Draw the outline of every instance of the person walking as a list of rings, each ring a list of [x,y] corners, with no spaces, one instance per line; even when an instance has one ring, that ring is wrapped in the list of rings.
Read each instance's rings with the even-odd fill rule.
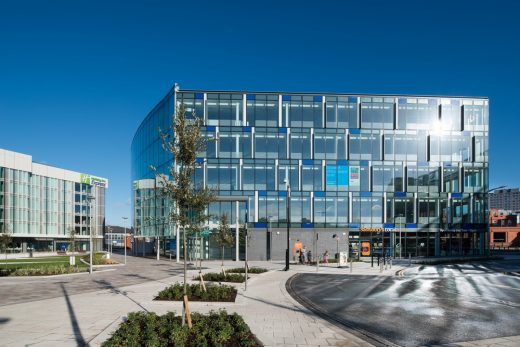
[[[329,254],[328,250],[326,250],[323,255],[323,259],[326,264],[327,264],[329,263],[328,259],[329,261]]]
[[[302,262],[303,264],[307,264],[307,251],[305,246],[304,244],[301,250],[302,258]]]
[[[311,265],[312,259],[312,253],[310,249],[309,250],[307,254],[307,260],[309,265]]]

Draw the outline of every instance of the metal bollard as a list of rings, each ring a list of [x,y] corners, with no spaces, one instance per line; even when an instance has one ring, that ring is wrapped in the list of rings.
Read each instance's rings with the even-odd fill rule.
[[[380,273],[383,272],[383,264],[381,261],[380,266]]]
[[[352,263],[353,265],[352,258],[350,258],[350,259],[350,272],[351,274],[353,270]]]
[[[392,261],[394,260],[390,259],[390,269],[392,269]]]
[[[411,266],[411,253],[409,253],[409,266]]]

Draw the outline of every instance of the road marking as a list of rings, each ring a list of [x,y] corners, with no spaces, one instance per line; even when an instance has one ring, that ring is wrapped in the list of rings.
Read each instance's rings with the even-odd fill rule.
[[[520,291],[520,288],[516,288],[504,285],[500,285],[487,283],[485,285],[487,286],[491,286],[496,287],[508,289],[516,290]]]

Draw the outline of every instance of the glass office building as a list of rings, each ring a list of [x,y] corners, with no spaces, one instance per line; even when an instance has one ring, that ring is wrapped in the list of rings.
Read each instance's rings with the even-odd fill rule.
[[[96,248],[101,250],[105,218],[105,190],[108,186],[108,180],[94,176],[33,162],[31,156],[11,151],[0,149],[0,233],[10,233],[13,241],[9,251],[13,253],[23,253],[30,250],[45,252],[52,252],[64,249],[69,246],[71,229],[75,230],[75,247],[79,250],[88,250],[90,233],[92,229]],[[95,198],[90,205],[87,201],[88,194]]]
[[[169,240],[178,239],[176,229],[164,222],[170,207],[156,190],[157,184],[150,164],[166,175],[174,159],[162,149],[158,129],[169,128],[176,105],[185,104],[189,113],[194,113],[204,119],[204,135],[210,139],[206,151],[200,154],[195,179],[218,191],[219,196],[248,196],[249,254],[256,259],[284,259],[286,246],[285,231],[289,222],[291,243],[299,239],[320,254],[326,249],[333,253],[349,248],[350,252],[363,256],[383,253],[394,256],[447,256],[483,254],[487,246],[488,134],[488,98],[463,97],[310,93],[185,90],[174,87],[148,115],[137,130],[132,143],[133,217],[136,237],[163,238],[167,249]],[[214,227],[220,213],[227,212],[231,217],[231,225],[244,222],[246,203],[214,202],[208,207],[212,218],[210,229]],[[207,236],[200,250],[206,258],[211,258],[215,247]]]

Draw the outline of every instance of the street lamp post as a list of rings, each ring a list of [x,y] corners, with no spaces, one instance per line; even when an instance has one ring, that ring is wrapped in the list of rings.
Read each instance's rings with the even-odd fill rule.
[[[287,271],[289,270],[290,240],[290,198],[291,192],[289,183],[287,179],[285,179],[284,182],[286,185],[287,192],[286,203],[286,210],[287,230],[287,238],[286,259],[286,265],[284,270]]]
[[[126,244],[126,219],[127,221],[128,217],[122,217],[123,221],[124,229],[124,234],[123,239],[124,239],[123,243],[124,251],[124,263],[126,266],[126,257],[127,253]]]
[[[92,201],[96,199],[95,198],[94,196],[90,194],[86,196],[87,203],[89,208],[88,210],[89,218],[89,242],[90,258],[89,256],[90,261],[89,270],[89,274],[92,275],[93,269],[93,245],[92,224],[92,215],[91,211],[92,207]]]

